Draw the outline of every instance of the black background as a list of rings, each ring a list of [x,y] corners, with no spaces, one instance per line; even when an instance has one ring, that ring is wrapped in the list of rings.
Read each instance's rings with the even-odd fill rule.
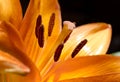
[[[92,22],[104,22],[108,23],[112,25],[113,32],[112,35],[112,39],[110,47],[108,51],[108,53],[111,53],[116,51],[120,51],[120,30],[119,32],[120,26],[120,5],[119,0],[59,0],[60,6],[61,6],[62,16],[63,21],[65,20],[69,20],[77,23],[77,25],[80,25]],[[30,0],[20,0],[22,5],[24,5],[23,8],[23,12],[25,12],[25,10],[29,1]]]

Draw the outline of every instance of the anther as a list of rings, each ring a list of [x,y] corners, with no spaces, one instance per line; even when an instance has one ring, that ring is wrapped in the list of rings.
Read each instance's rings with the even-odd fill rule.
[[[60,44],[57,48],[55,52],[54,59],[54,60],[56,63],[59,59],[61,53],[64,46],[64,44]]]
[[[77,54],[83,47],[87,42],[87,39],[83,39],[85,40],[81,41],[73,51],[71,57],[74,58]]]
[[[44,26],[42,24],[39,29],[39,30],[38,34],[39,32],[38,38],[38,42],[40,47],[43,47],[44,45]]]
[[[36,22],[35,34],[38,39],[39,31],[41,24],[42,20],[41,15],[39,15]]]
[[[73,31],[71,31],[68,36],[64,39],[64,43],[66,43],[66,42],[69,38],[72,32]]]
[[[51,36],[54,25],[55,19],[55,13],[52,13],[52,15],[50,17],[48,29],[48,36]]]

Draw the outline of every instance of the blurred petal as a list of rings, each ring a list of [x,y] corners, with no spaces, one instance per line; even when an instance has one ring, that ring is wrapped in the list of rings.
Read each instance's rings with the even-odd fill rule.
[[[18,49],[22,51],[25,51],[24,45],[22,39],[23,38],[21,38],[19,33],[16,29],[11,23],[3,21],[0,21],[0,49],[6,52],[9,52],[14,51],[14,52]]]
[[[1,44],[0,49],[2,52],[5,52],[11,55],[20,61],[30,69],[30,73],[29,73],[25,76],[18,75],[14,74],[10,74],[6,75],[7,80],[11,81],[12,82],[28,82],[26,81],[31,82],[36,82],[40,80],[40,77],[39,72],[35,66],[32,62],[27,56],[25,53],[24,45],[22,40],[20,36],[19,37],[19,32],[15,29],[16,28],[9,23],[7,22],[0,22],[0,46]]]
[[[20,27],[18,26],[21,22],[22,18],[22,12],[20,2],[20,0],[0,0],[0,20],[3,20],[8,21],[13,24],[17,27]]]
[[[14,74],[7,74],[6,78],[7,78],[8,81],[15,82],[13,81],[18,82],[39,82],[41,78],[39,71],[36,67],[34,63],[33,65],[33,62],[26,56],[27,55],[21,52],[19,52],[18,54],[17,52],[17,57],[15,58],[17,58],[28,67],[29,67],[30,71],[27,75],[23,75],[22,77],[22,75]],[[13,53],[12,55],[14,55]]]
[[[66,59],[70,57],[71,57],[71,55],[73,51],[80,42],[86,39],[87,39],[87,43],[85,45],[79,52],[77,55],[77,56],[81,56],[92,55],[105,54],[109,46],[111,38],[111,28],[109,24],[103,23],[90,23],[92,24],[87,24],[79,27],[73,30],[73,31],[69,38],[65,44],[65,45],[62,52],[61,57],[62,60],[66,58]]]
[[[13,57],[9,54],[0,50],[0,73],[4,73],[9,72],[7,73],[11,72],[9,73],[14,73],[23,74],[31,72],[30,71],[30,69],[17,59]]]
[[[112,55],[116,56],[120,56],[120,51],[116,51],[118,52],[113,52]]]
[[[110,74],[111,76],[107,76],[109,77],[105,79],[109,79],[110,77],[112,78],[112,75],[117,75],[119,76],[114,76],[116,77],[120,76],[117,74],[120,74],[120,57],[113,56],[109,55],[100,55],[98,56],[91,56],[77,57],[72,59],[68,59],[68,60],[62,62],[58,62],[56,63],[48,74],[47,76],[46,74],[45,80],[57,82],[58,81],[70,79],[85,78],[100,76],[102,77],[103,75],[103,77]],[[120,79],[119,80],[120,82]]]

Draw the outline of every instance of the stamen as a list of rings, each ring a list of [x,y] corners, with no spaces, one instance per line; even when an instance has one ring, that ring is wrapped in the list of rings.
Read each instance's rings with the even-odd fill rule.
[[[68,40],[72,32],[73,31],[71,31],[68,36],[64,39],[64,43]]]
[[[53,55],[54,53],[55,55],[55,52],[58,47],[61,43],[63,43],[64,40],[69,34],[73,29],[74,27],[71,26],[71,22],[65,22],[62,30],[58,37],[54,40],[53,41],[54,37],[48,38],[47,42],[46,43],[46,47],[45,45],[42,51],[41,50],[41,55],[39,56],[38,57],[36,61],[36,63],[39,68],[39,70],[42,70],[46,65]],[[47,64],[49,65],[52,63]],[[56,58],[55,60],[57,60]],[[58,57],[59,59],[59,56]]]
[[[56,63],[59,59],[61,53],[64,46],[64,44],[60,44],[57,48],[55,52],[54,59],[54,60]]]
[[[41,25],[42,19],[40,14],[37,19],[35,32],[36,37],[38,38],[39,34],[39,30]]]
[[[87,42],[87,39],[85,39],[79,43],[77,47],[73,50],[71,57],[74,58],[77,54],[83,47]]]
[[[39,33],[38,38],[38,42],[40,47],[43,47],[44,45],[44,26],[42,24],[39,28],[39,32],[37,33]]]
[[[55,13],[52,13],[51,17],[50,18],[48,29],[48,36],[51,36],[54,25],[55,19]]]

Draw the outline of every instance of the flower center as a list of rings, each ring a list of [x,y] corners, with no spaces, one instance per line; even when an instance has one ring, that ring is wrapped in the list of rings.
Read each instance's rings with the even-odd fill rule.
[[[48,32],[48,37],[46,41],[44,38],[44,33],[45,29],[43,24],[42,23],[42,19],[41,15],[38,16],[36,24],[35,34],[37,39],[38,39],[38,43],[41,48],[42,48],[41,52],[36,61],[37,64],[41,71],[43,71],[44,74],[44,72],[43,68],[45,69],[49,67],[49,65],[51,61],[52,63],[51,58],[53,58],[54,62],[57,62],[60,58],[62,51],[64,47],[64,45],[69,38],[75,26],[75,24],[70,22],[71,21],[66,21],[63,23],[63,27],[59,35],[58,36],[54,36],[54,34],[52,37],[52,32],[54,27],[55,21],[55,13],[52,13],[50,17],[50,20],[49,20],[47,32]],[[74,58],[77,54],[87,42],[86,38],[85,40],[81,41],[76,47],[73,51],[71,55],[72,58]],[[49,63],[48,64],[48,65],[45,64]]]

